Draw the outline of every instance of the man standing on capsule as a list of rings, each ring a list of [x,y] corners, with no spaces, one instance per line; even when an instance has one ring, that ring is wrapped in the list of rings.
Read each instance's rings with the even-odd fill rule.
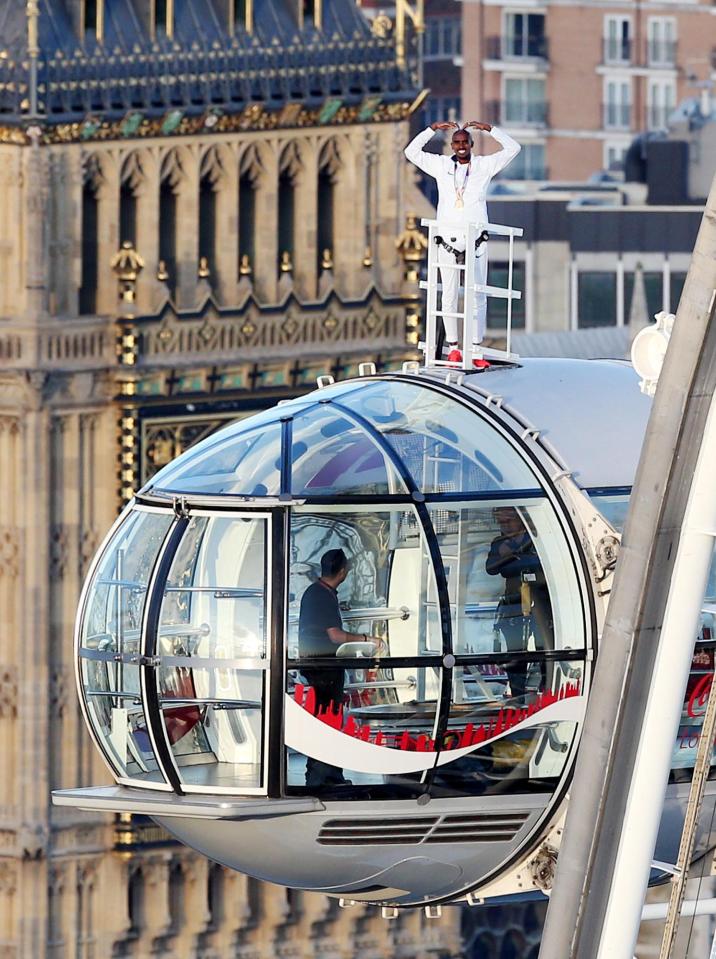
[[[470,121],[461,128],[456,122],[436,122],[417,135],[405,149],[406,158],[437,181],[438,193],[437,220],[442,243],[438,247],[438,263],[454,267],[459,253],[465,252],[465,237],[468,224],[487,225],[486,194],[490,181],[520,153],[521,146],[501,129],[482,122]],[[460,271],[453,269],[440,269],[442,292],[442,309],[449,362],[461,362],[462,356],[458,346],[457,311]],[[503,148],[492,155],[472,156],[473,137],[467,132],[471,128],[490,133]],[[454,130],[451,141],[453,153],[450,157],[424,152],[423,147],[437,130]],[[486,294],[476,294],[476,346],[485,334],[487,301]],[[487,252],[484,244],[476,257],[475,282],[484,285],[487,280]],[[475,365],[488,365],[483,361],[475,361]],[[466,256],[476,254],[467,250]]]

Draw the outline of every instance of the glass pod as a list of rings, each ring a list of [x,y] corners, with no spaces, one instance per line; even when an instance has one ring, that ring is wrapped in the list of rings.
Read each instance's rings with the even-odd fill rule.
[[[335,385],[234,424],[197,445],[159,473],[120,519],[95,561],[81,603],[77,631],[78,682],[87,724],[121,788],[110,801],[152,814],[180,838],[221,862],[273,882],[399,905],[438,901],[472,890],[516,860],[560,806],[568,781],[588,689],[596,619],[594,593],[574,517],[535,454],[497,411],[446,384],[408,377],[370,378]]]

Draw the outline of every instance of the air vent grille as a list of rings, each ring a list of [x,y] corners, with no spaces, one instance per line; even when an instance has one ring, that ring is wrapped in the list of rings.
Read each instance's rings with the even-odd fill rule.
[[[323,824],[318,837],[318,843],[326,845],[367,845],[482,842],[511,842],[529,818],[529,812],[495,814],[483,813],[410,818],[364,819],[351,819],[345,818],[328,820]]]

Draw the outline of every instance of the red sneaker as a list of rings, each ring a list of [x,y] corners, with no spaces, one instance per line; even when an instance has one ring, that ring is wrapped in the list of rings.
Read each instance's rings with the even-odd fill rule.
[[[447,361],[453,363],[461,363],[463,359],[462,352],[456,346],[450,350],[447,357]]]
[[[483,359],[473,359],[473,366],[477,369],[482,369],[489,368],[490,364],[489,362]]]

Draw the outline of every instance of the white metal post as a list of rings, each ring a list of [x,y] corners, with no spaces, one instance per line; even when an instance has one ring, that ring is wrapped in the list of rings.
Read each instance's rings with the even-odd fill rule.
[[[513,291],[513,268],[514,246],[514,237],[512,233],[509,236],[508,278],[508,288],[510,295]],[[507,318],[506,341],[506,353],[511,354],[511,336],[512,314],[512,305],[513,297],[509,295],[507,301]]]
[[[429,230],[427,281],[425,345],[425,362],[427,366],[433,365],[436,357],[437,325],[437,303],[438,281],[437,248],[435,241],[436,234],[434,221],[430,221]]]
[[[476,338],[476,304],[475,281],[475,256],[476,228],[475,224],[469,224],[466,232],[463,310],[463,319],[462,366],[464,370],[472,370],[472,346]]]

